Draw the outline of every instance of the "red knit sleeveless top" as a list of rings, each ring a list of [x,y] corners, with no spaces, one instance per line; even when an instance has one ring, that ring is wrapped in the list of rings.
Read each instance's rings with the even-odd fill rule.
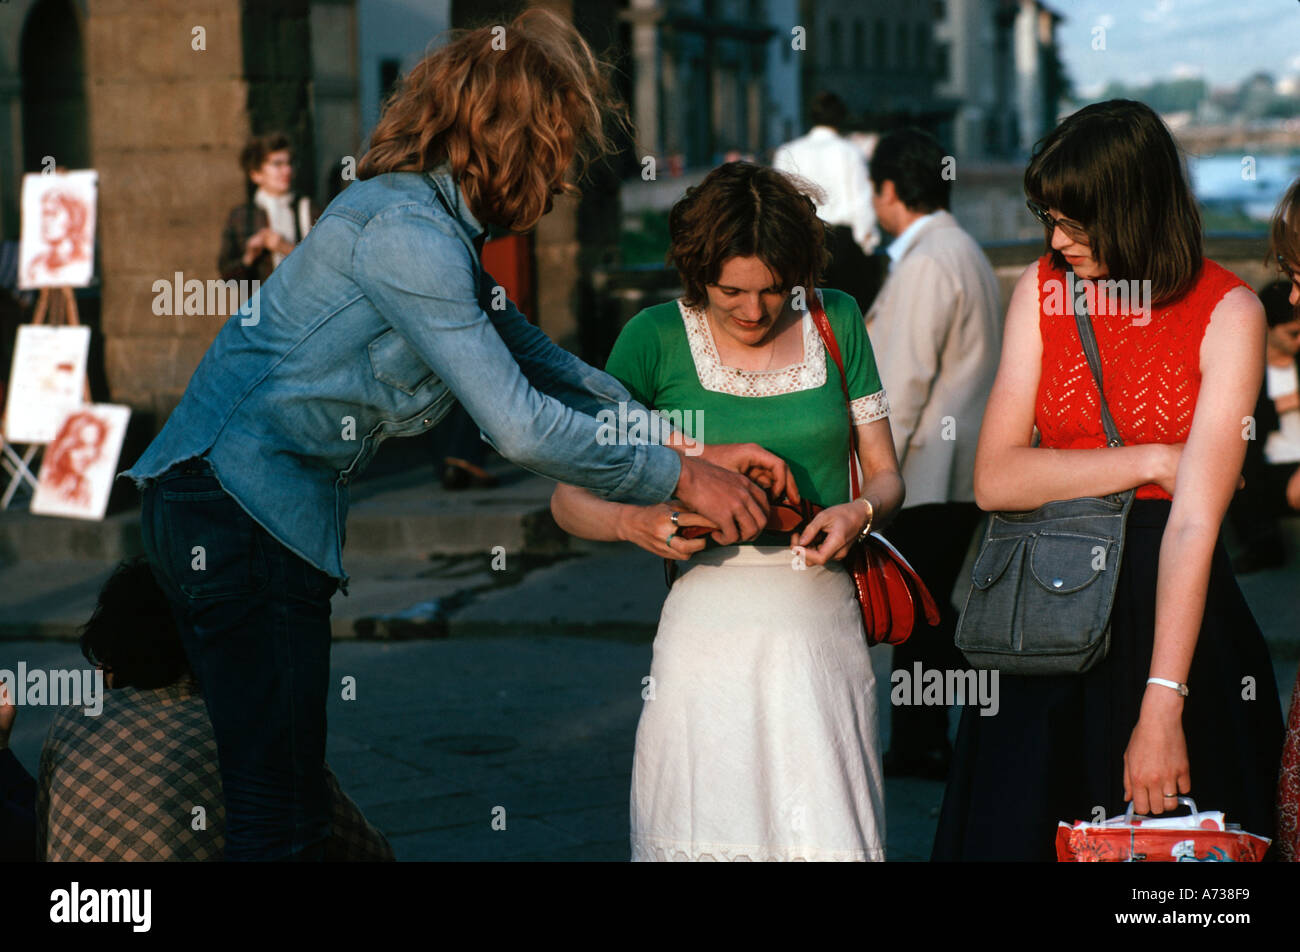
[[[1102,291],[1103,305],[1098,306],[1095,286],[1088,299],[1100,356],[1107,404],[1125,445],[1185,442],[1189,433],[1201,381],[1199,350],[1212,312],[1228,290],[1247,284],[1213,261],[1207,258],[1191,290],[1167,305],[1142,313],[1138,285],[1128,285],[1130,307],[1125,311],[1121,297]],[[1042,361],[1034,421],[1041,435],[1040,446],[1051,448],[1098,448],[1106,445],[1095,384],[1087,363],[1067,299],[1072,289],[1065,271],[1052,267],[1050,254],[1038,260],[1038,273]],[[1170,495],[1154,483],[1137,488],[1137,498],[1170,500]]]

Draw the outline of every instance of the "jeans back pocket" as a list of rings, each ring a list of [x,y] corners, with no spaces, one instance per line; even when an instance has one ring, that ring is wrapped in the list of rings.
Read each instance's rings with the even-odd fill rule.
[[[180,591],[189,599],[202,599],[247,596],[259,592],[268,584],[268,569],[261,528],[212,478],[213,489],[162,489],[161,498],[164,514],[167,568]]]

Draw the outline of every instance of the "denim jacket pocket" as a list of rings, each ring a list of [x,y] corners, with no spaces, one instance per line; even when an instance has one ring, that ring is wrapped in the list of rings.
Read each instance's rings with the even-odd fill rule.
[[[374,379],[412,396],[436,375],[395,329],[389,329],[368,344],[368,353]]]

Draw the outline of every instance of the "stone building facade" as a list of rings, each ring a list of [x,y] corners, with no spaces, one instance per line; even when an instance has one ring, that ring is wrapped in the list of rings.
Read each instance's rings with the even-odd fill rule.
[[[153,282],[174,277],[214,279],[220,231],[231,208],[246,197],[246,180],[237,162],[239,148],[251,133],[282,129],[293,137],[298,155],[297,186],[315,194],[328,169],[317,165],[317,156],[358,151],[352,0],[64,0],[9,0],[0,7],[0,219],[5,240],[18,238],[18,199],[22,173],[39,170],[42,156],[52,155],[60,167],[97,169],[99,177],[97,273],[99,300],[95,356],[103,385],[94,397],[131,405],[145,430],[156,429],[174,407],[223,318],[219,317],[155,315]]]
[[[360,159],[369,131],[361,110],[373,121],[383,92],[375,75],[364,84],[370,99],[361,98],[361,66],[397,77],[449,27],[508,21],[525,3],[496,0],[443,0],[414,17],[410,3],[393,0],[5,0],[0,3],[0,241],[18,239],[21,175],[39,169],[46,154],[65,168],[95,168],[99,175],[96,285],[78,295],[91,328],[93,399],[129,404],[136,413],[123,457],[129,460],[172,410],[225,316],[158,316],[153,311],[156,280],[216,278],[220,233],[231,208],[247,198],[249,187],[236,159],[248,135],[283,129],[295,143],[296,186],[324,205],[340,186],[343,161]],[[580,352],[596,331],[582,325],[592,293],[587,275],[618,246],[617,188],[622,171],[618,160],[594,169],[581,201],[563,197],[535,231],[538,324],[560,344]],[[599,52],[620,48],[619,5],[587,0],[537,0],[573,21]],[[407,46],[362,27],[409,15]],[[0,336],[12,342],[15,323],[31,317],[9,304],[0,307]]]

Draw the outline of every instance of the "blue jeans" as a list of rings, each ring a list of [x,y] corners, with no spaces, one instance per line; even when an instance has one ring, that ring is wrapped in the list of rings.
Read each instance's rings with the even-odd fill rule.
[[[142,534],[144,549],[158,581],[172,605],[189,663],[201,686],[215,734],[226,809],[226,860],[320,860],[330,830],[328,796],[324,770],[330,643],[330,599],[339,583],[287,549],[250,517],[219,484],[206,459],[192,459],[174,466],[142,489]]]

